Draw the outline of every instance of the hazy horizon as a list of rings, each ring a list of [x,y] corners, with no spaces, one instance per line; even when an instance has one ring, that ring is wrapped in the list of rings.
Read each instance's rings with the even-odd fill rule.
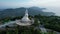
[[[30,7],[34,6],[39,7],[46,8],[46,10],[43,10],[47,12],[52,12],[56,13],[56,15],[60,16],[60,0],[0,0],[0,9],[2,9],[13,8],[26,7]]]

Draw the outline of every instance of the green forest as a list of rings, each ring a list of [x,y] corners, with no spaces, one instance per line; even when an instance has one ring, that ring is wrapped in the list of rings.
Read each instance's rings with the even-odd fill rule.
[[[43,24],[45,28],[49,29],[60,32],[60,17],[58,16],[42,16],[39,14],[40,15],[31,16],[29,15],[30,20],[32,18],[34,18],[34,24],[33,24],[29,27],[21,27],[18,25],[15,27],[11,28],[7,26],[6,25],[6,30],[0,31],[0,34],[42,34],[41,30],[40,29],[36,29],[34,30],[35,27],[41,25],[39,24]],[[15,21],[17,19],[21,19],[22,17],[23,16],[19,16],[15,17],[12,17],[14,18],[8,17],[1,19],[0,18],[0,23],[3,24],[6,22],[13,21]],[[46,34],[56,34],[52,32],[48,33],[43,33]],[[38,23],[38,19],[40,22],[41,23]]]

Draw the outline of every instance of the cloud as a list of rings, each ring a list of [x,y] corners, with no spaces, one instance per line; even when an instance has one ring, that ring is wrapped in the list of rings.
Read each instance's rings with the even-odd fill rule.
[[[60,5],[60,0],[31,0],[27,1],[27,0],[26,1],[22,0],[25,2],[20,2],[22,1],[18,2],[20,1],[15,2],[17,1],[13,2],[0,2],[0,6],[8,6],[19,7],[23,7],[24,5],[24,7],[37,6],[50,7],[50,6],[53,7],[59,7],[60,6],[59,3]]]
[[[57,14],[58,16],[60,13],[60,0],[21,0],[23,1],[19,0],[13,0],[15,1],[10,0],[12,1],[3,1],[1,2],[0,0],[0,8],[12,8],[25,7],[29,7],[33,6],[44,7],[48,9],[45,11],[49,12],[53,12]]]
[[[37,6],[50,6],[55,7],[60,6],[59,3],[60,5],[60,0],[33,0],[32,2],[32,0],[28,3],[30,3]]]

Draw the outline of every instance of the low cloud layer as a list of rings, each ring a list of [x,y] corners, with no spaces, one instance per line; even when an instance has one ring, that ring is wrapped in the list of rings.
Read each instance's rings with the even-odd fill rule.
[[[59,13],[60,9],[60,0],[0,0],[0,9],[7,8],[13,8],[24,7],[28,7],[35,6],[48,8],[50,11],[55,13],[58,15],[59,15],[60,11]],[[48,10],[44,10],[46,11],[50,12]],[[51,9],[52,9],[52,10],[51,11]]]

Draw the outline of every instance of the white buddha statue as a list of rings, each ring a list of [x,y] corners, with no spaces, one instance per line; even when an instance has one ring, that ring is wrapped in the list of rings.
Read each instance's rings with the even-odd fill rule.
[[[26,23],[31,21],[28,17],[28,11],[27,8],[24,16],[21,20],[21,22]]]
[[[32,25],[32,23],[33,21],[28,18],[28,10],[26,8],[25,14],[21,20],[15,22],[19,25],[24,26]]]

